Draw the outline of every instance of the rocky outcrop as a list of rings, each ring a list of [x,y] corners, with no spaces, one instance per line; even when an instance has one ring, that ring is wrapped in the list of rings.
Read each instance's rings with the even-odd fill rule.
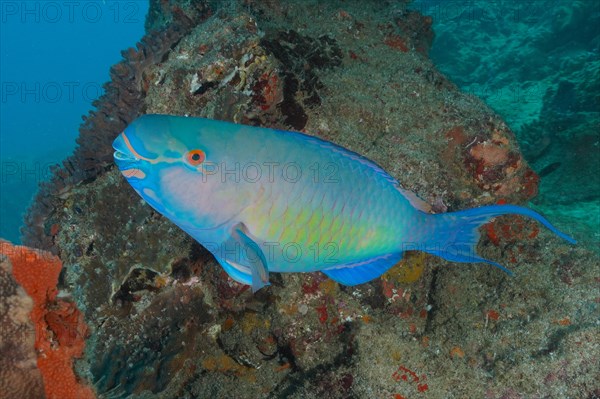
[[[40,243],[60,254],[65,266],[63,286],[72,293],[91,331],[79,372],[93,382],[100,395],[137,398],[231,397],[254,398],[444,397],[448,395],[498,398],[542,392],[551,397],[567,387],[585,396],[593,391],[593,367],[599,356],[594,346],[599,334],[590,320],[598,302],[592,292],[594,255],[566,245],[528,221],[505,217],[484,230],[479,252],[514,269],[518,277],[513,279],[483,265],[450,264],[432,256],[413,253],[380,279],[354,288],[340,286],[319,273],[272,275],[272,285],[256,294],[229,279],[204,249],[141,201],[105,157],[84,163],[94,178],[80,179],[52,198],[51,207],[43,212],[32,211],[26,239],[32,243]],[[92,139],[100,154],[109,154],[110,141],[133,116],[142,112],[199,116],[307,132],[319,136],[371,158],[431,205],[436,213],[500,202],[522,203],[537,194],[538,178],[523,158],[510,128],[479,99],[464,93],[438,71],[426,55],[432,39],[431,20],[398,3],[320,2],[272,1],[207,2],[193,8],[185,1],[153,1],[148,27],[171,30],[181,14],[185,27],[168,46],[157,45],[160,55],[141,49],[147,63],[127,81],[136,83],[134,108],[120,102],[118,127],[97,130],[97,136],[81,135],[80,146]],[[74,163],[75,175],[81,175],[83,163]]]

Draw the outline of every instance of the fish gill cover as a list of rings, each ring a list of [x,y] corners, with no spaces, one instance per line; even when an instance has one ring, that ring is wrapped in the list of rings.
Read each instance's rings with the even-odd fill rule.
[[[207,251],[138,199],[111,163],[111,142],[138,114],[150,113],[188,115],[309,132],[369,157],[431,205],[436,213],[495,203],[522,203],[537,195],[539,178],[521,154],[512,131],[500,117],[477,98],[462,92],[438,71],[427,56],[433,39],[432,18],[406,8],[406,2],[231,1],[225,2],[151,1],[146,37],[112,71],[112,81],[81,128],[78,149],[42,188],[27,217],[23,242],[58,253],[64,265],[60,285],[70,292],[84,316],[90,335],[75,371],[103,397],[153,398],[212,397],[322,398],[489,397],[560,396],[565,390],[580,398],[598,395],[594,372],[598,360],[597,255],[580,246],[572,248],[520,217],[500,217],[484,229],[478,252],[512,267],[517,275],[512,279],[492,268],[452,264],[421,253],[412,253],[380,279],[355,287],[342,287],[319,273],[275,275],[271,286],[253,295],[247,287],[230,280]]]

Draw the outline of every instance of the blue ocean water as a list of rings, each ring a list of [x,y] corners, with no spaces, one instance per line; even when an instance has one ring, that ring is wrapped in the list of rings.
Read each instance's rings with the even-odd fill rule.
[[[1,84],[0,135],[1,184],[0,189],[0,237],[19,243],[19,229],[22,223],[22,216],[33,197],[40,181],[49,178],[49,167],[67,157],[74,148],[82,115],[87,115],[93,101],[103,93],[102,86],[109,78],[109,68],[121,59],[120,51],[133,46],[143,36],[145,18],[148,8],[148,1],[106,1],[0,1],[0,80]]]
[[[435,66],[463,90],[478,97],[503,118],[514,133],[525,159],[540,178],[539,193],[528,205],[550,217],[560,226],[577,229],[580,237],[596,249],[600,249],[600,138],[600,2],[587,0],[581,1],[547,0],[524,1],[516,0],[491,1],[415,0],[410,7],[432,17],[435,38],[430,55]]]

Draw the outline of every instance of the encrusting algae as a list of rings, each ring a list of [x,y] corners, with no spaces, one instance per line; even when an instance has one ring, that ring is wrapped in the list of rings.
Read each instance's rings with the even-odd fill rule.
[[[407,252],[402,260],[388,271],[382,275],[382,279],[387,281],[408,284],[416,282],[422,275],[426,265],[427,254],[422,252]]]
[[[4,241],[0,241],[0,254],[8,257],[12,265],[12,272],[16,280],[31,298],[34,304],[30,316],[35,328],[35,348],[38,354],[37,364],[42,376],[47,399],[82,399],[95,398],[92,389],[79,381],[73,371],[73,360],[82,356],[88,329],[81,313],[73,303],[57,298],[57,284],[62,265],[59,258],[47,252],[20,246],[16,246]]]

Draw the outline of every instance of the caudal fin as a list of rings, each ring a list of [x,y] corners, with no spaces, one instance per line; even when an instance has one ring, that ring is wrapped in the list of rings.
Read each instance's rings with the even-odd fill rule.
[[[480,237],[479,228],[495,217],[503,215],[515,214],[529,217],[538,221],[558,236],[575,245],[576,240],[555,228],[551,223],[542,216],[531,209],[513,205],[493,205],[450,213],[432,215],[428,215],[433,231],[423,250],[454,262],[483,262],[491,264],[512,275],[511,271],[498,263],[480,257],[475,250]]]

